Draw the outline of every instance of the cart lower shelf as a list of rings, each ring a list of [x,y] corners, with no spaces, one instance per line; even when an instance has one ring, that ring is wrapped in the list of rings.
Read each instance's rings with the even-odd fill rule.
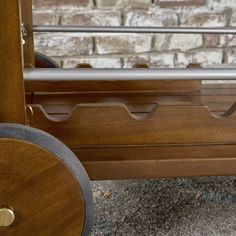
[[[91,179],[153,178],[160,177],[183,176],[220,175],[236,175],[236,116],[235,112],[236,90],[236,85],[213,84],[215,85],[204,85],[200,93],[192,94],[181,93],[163,94],[152,92],[100,92],[86,93],[82,92],[72,93],[31,93],[27,98],[32,109],[28,116],[30,125],[50,133],[62,141],[73,150],[85,167]]]

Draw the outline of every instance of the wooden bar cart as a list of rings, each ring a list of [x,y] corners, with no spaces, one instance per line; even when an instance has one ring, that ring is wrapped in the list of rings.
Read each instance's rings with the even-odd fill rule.
[[[189,176],[236,175],[236,84],[202,84],[200,80],[131,80],[71,81],[54,81],[24,80],[24,69],[35,68],[35,54],[33,42],[32,0],[0,0],[0,9],[0,138],[0,235],[90,235],[93,222],[93,206],[92,193],[89,180],[151,178]],[[88,65],[78,65],[75,70],[94,70]],[[149,70],[146,65],[134,65],[136,70]],[[27,33],[23,41],[23,22]],[[196,68],[186,68],[194,72]]]

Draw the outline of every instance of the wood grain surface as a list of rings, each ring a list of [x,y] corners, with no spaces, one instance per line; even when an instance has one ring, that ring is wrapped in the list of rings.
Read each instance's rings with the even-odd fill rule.
[[[235,160],[236,145],[185,145],[175,146],[167,145],[165,146],[134,146],[98,147],[92,148],[92,147],[73,149],[74,153],[79,156],[91,179],[100,179],[104,180],[109,179],[132,179],[137,178],[141,179],[146,178],[178,177],[183,176],[197,176],[230,175],[236,175],[236,158]]]
[[[68,145],[81,159],[91,178],[96,179],[139,178],[149,178],[171,176],[222,175],[235,174],[235,158],[234,154],[236,142],[236,117],[235,113],[236,87],[230,86],[207,85],[202,87],[200,81],[121,81],[109,82],[105,81],[95,82],[66,82],[26,82],[27,100],[33,111],[28,113],[29,124],[52,134]],[[32,3],[28,2],[22,10],[24,20],[29,28],[32,28],[32,19],[30,9]],[[27,62],[32,55],[32,43],[30,47],[25,47],[25,61]],[[2,91],[8,91],[6,97],[10,95],[6,85]],[[200,65],[190,65],[189,68],[196,68]],[[78,70],[85,67],[90,67],[78,65]],[[145,65],[136,65],[137,69]],[[19,57],[15,62],[20,62]],[[16,112],[19,118],[20,112]],[[3,108],[9,107],[4,104]],[[20,75],[19,71],[15,75]],[[0,114],[9,114],[0,112]]]
[[[23,64],[22,51],[21,34],[21,30],[20,23],[21,25],[20,12],[20,5],[19,0],[1,0],[0,3],[0,66],[0,122],[7,122],[25,124],[26,119],[25,114],[24,82],[23,81]]]
[[[24,52],[24,67],[34,67],[35,63],[34,43],[33,29],[32,4],[32,0],[21,0],[21,8],[22,22],[27,32],[27,36],[25,39],[25,45],[23,46]]]
[[[0,227],[0,235],[18,236],[27,235],[72,235],[89,235],[92,224],[91,219],[92,215],[87,211],[93,205],[91,195],[91,188],[87,176],[79,177],[85,173],[82,166],[78,164],[78,160],[69,150],[61,143],[50,136],[34,129],[27,127],[5,124],[0,124],[0,198],[1,207],[7,207],[13,210],[15,217],[15,221],[11,226],[5,227]],[[48,150],[47,145],[52,149]],[[45,145],[41,144],[45,141]]]
[[[235,113],[226,118],[220,117],[216,117],[212,115],[208,108],[204,106],[183,106],[179,105],[173,106],[170,105],[166,106],[165,105],[157,107],[147,115],[137,115],[131,114],[125,106],[117,104],[104,105],[100,104],[86,104],[76,106],[71,114],[63,121],[57,121],[57,119],[46,115],[41,107],[37,105],[32,106],[33,112],[33,116],[29,117],[29,121],[31,126],[44,130],[58,138],[68,145],[69,147],[74,148],[81,146],[114,145],[146,145],[169,144],[187,144],[220,143],[224,144],[228,143],[232,144],[236,144],[236,134],[235,130],[236,124],[236,117]]]
[[[9,227],[0,227],[0,234],[9,235],[81,235],[84,222],[84,200],[79,187],[69,170],[51,154],[33,145],[22,141],[6,139],[0,139],[0,151],[1,161],[0,170],[1,176],[0,193],[0,200],[1,204],[11,207],[15,213],[16,219],[13,225]]]
[[[158,92],[162,94],[165,93],[169,93],[173,94],[180,93],[190,93],[194,94],[199,93],[200,88],[199,83],[194,81],[190,83],[185,81],[142,81],[117,81],[113,82],[109,81],[100,81],[99,83],[92,81],[82,81],[78,82],[69,81],[65,82],[26,82],[26,91],[29,92],[52,92],[50,91],[59,92],[106,92],[141,91],[149,91]]]
[[[235,127],[236,123],[235,116],[235,104],[236,87],[229,85],[204,85],[200,93],[195,95],[189,94],[161,94],[153,92],[126,92],[118,94],[114,92],[72,93],[33,93],[32,100],[33,116],[29,114],[30,124],[53,134],[67,144],[81,160],[89,175],[93,179],[153,178],[158,177],[206,175],[228,175],[235,174],[235,146],[236,142]]]

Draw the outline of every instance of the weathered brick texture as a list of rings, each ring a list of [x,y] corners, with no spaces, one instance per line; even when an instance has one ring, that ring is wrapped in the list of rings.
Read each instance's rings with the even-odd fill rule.
[[[145,63],[152,67],[185,67],[190,63],[199,63],[205,66],[227,63],[236,63],[236,35],[188,34],[86,34],[41,34],[35,35],[35,44],[37,50],[53,57],[57,62],[65,67],[73,67],[80,63],[88,63],[95,67],[126,68],[131,67],[136,63]],[[96,26],[161,26],[217,27],[236,26],[236,1],[230,0],[44,0],[34,0],[34,23],[36,24]]]
[[[63,67],[68,68],[74,67],[78,65],[79,64],[88,64],[96,68],[121,68],[122,66],[122,62],[120,58],[120,57],[85,57],[81,58],[71,58],[65,59],[63,63]]]
[[[150,5],[152,1],[150,0],[96,0],[96,6],[99,8],[125,8],[123,9],[130,8],[148,8]]]
[[[154,3],[160,6],[160,7],[169,8],[188,7],[200,6],[204,4],[205,4],[206,0],[154,0]]]
[[[189,65],[189,63],[200,64],[204,66],[217,64],[221,64],[222,63],[223,55],[223,50],[221,49],[202,49],[200,50],[193,50],[186,53],[177,53],[176,60],[176,67],[185,67]]]
[[[68,56],[87,55],[92,54],[93,46],[93,42],[91,37],[89,36],[83,36],[76,34],[63,34],[59,33],[51,34],[40,34],[42,33],[35,35],[35,40],[36,50],[37,50],[48,55],[49,56]]]
[[[175,65],[174,66],[175,55],[172,53],[161,53],[155,54],[157,53],[152,53],[150,54],[140,55],[130,56],[126,57],[128,58],[124,58],[124,67],[126,68],[130,68],[134,66],[136,64],[147,64],[149,67],[154,68],[167,68],[171,67],[172,69]]]
[[[37,10],[41,10],[39,9],[46,10],[71,10],[83,8],[88,8],[93,7],[94,3],[93,4],[93,0],[33,0],[34,2],[34,9]]]
[[[157,34],[155,38],[155,44],[154,46],[155,50],[160,51],[170,51],[174,50],[187,51],[193,49],[200,48],[203,44],[203,42],[202,35],[194,34]]]
[[[148,52],[151,50],[152,42],[152,37],[151,35],[131,34],[120,35],[114,34],[109,34],[111,35],[107,35],[99,36],[101,35],[96,36],[96,41],[95,39],[96,45],[96,53],[101,54],[112,54],[117,53],[121,54],[136,53]]]
[[[135,10],[126,12],[125,17],[125,26],[177,26],[178,24],[178,16],[174,11],[168,10],[163,10],[165,11],[155,8],[148,11],[140,10]]]
[[[64,14],[61,19],[61,24],[64,25],[73,25],[92,26],[120,26],[121,24],[121,11],[119,10],[93,10],[89,11],[83,12],[78,12],[74,14]]]

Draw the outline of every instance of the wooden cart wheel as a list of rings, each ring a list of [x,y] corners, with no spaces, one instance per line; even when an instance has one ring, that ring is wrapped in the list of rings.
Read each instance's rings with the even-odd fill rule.
[[[0,235],[20,236],[33,235],[47,235],[51,236],[56,235],[70,236],[79,235],[89,235],[91,232],[93,217],[93,206],[92,193],[89,179],[83,167],[72,151],[57,139],[46,133],[30,127],[13,124],[0,124]]]

